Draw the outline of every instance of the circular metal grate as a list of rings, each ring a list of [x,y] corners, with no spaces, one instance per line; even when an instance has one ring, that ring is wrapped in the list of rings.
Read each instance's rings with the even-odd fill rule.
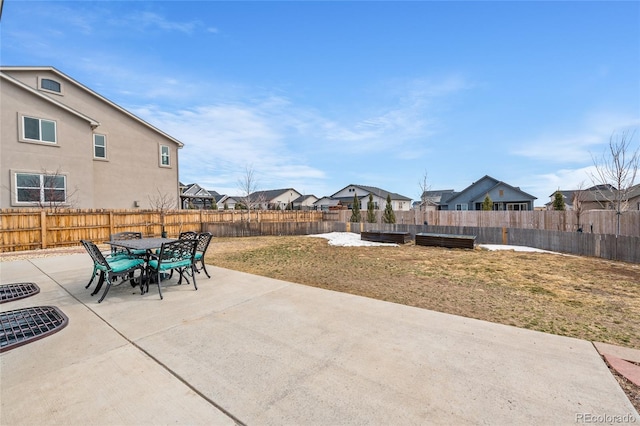
[[[1,327],[0,338],[0,352],[4,352],[35,340],[43,338],[60,330],[68,324],[68,318],[58,308],[51,306],[42,306],[19,309],[0,313],[0,323]]]
[[[34,295],[40,292],[39,287],[34,283],[14,283],[8,284],[0,285],[0,303],[5,303],[7,302],[24,298]]]

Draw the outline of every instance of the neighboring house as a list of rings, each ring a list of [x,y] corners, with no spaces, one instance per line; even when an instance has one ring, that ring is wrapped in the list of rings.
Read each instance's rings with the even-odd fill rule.
[[[327,211],[341,208],[342,207],[339,200],[333,200],[331,197],[325,196],[312,203],[315,210],[323,211]],[[344,208],[346,209],[346,205]]]
[[[179,199],[178,162],[178,149],[183,148],[183,143],[52,67],[2,67],[0,69],[0,118],[2,125],[0,132],[0,208],[45,207],[104,208],[154,208],[162,200],[165,208],[177,208]]]
[[[493,210],[512,210],[517,211],[534,209],[534,202],[537,198],[521,190],[520,188],[512,186],[487,175],[460,192],[451,192],[447,190],[442,191],[441,198],[438,204],[438,210],[482,210],[482,204],[488,194],[493,203]]]
[[[182,209],[212,209],[214,204],[216,204],[217,197],[221,195],[214,191],[209,191],[194,183],[195,184],[183,185],[181,183],[181,194],[180,196]]]
[[[252,208],[258,208],[264,210],[272,210],[277,209],[284,210],[288,208],[292,208],[293,202],[295,200],[302,196],[299,192],[292,188],[288,188],[286,189],[281,189],[262,191],[256,191],[249,196],[253,204]]]
[[[311,210],[315,209],[314,204],[319,199],[313,195],[302,195],[293,201],[293,210]]]
[[[554,205],[556,193],[560,192],[564,201],[565,206],[565,210],[570,211],[568,210],[573,210],[574,197],[577,195],[578,191],[568,190],[570,191],[564,190],[557,190],[549,196],[551,200],[545,204],[546,210],[554,210]]]
[[[351,210],[355,194],[360,202],[360,209],[366,209],[369,201],[369,194],[373,194],[373,201],[376,209],[381,210],[385,209],[388,194],[391,199],[392,209],[396,211],[409,211],[411,208],[411,199],[407,197],[394,193],[386,191],[376,187],[351,184],[330,196],[331,200],[336,200]]]
[[[607,210],[616,209],[611,200],[616,200],[616,188],[607,184],[605,185],[598,185],[582,190],[560,190],[565,201],[566,210],[575,210],[574,204],[577,197],[581,203],[583,211],[590,210]],[[640,210],[640,183],[629,189],[627,196],[628,202],[625,210]],[[547,210],[553,210],[554,193],[550,197],[550,201],[545,204]]]
[[[439,210],[443,199],[446,200],[450,198],[456,192],[452,189],[448,189],[446,190],[439,190],[431,191],[431,190],[423,192],[419,206],[420,211],[430,211]]]
[[[225,205],[228,210],[235,210],[237,204],[241,204],[242,202],[240,197],[235,197],[227,195],[220,195],[216,197],[216,202],[219,210],[225,210]]]

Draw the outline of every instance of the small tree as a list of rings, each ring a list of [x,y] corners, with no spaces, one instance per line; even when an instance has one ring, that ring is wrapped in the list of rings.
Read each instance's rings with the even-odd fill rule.
[[[392,224],[396,223],[396,220],[394,212],[392,208],[392,206],[390,194],[387,195],[385,210],[383,216],[383,222],[388,224]]]
[[[558,190],[554,193],[553,208],[553,210],[560,211],[565,211],[566,207],[563,194]]]
[[[165,222],[166,215],[168,210],[175,209],[177,205],[176,199],[168,194],[161,192],[159,188],[157,188],[157,194],[153,197],[149,196],[150,205],[151,205],[153,209],[159,211],[160,215],[161,233],[161,237],[166,237]]]
[[[245,206],[248,211],[248,222],[250,222],[251,214],[251,209],[255,208],[256,202],[253,198],[253,194],[257,191],[258,183],[256,176],[255,171],[252,166],[246,165],[244,173],[242,177],[238,181],[238,187],[241,192],[241,198],[240,196],[241,203]]]
[[[631,144],[636,132],[630,133],[626,131],[618,135],[611,135],[608,148],[600,159],[593,158],[595,173],[591,173],[590,177],[597,189],[599,195],[615,209],[617,216],[616,235],[620,235],[620,215],[629,208],[628,203],[631,190],[634,185],[637,176],[640,163],[640,147],[633,148]]]
[[[369,193],[369,200],[367,206],[367,222],[370,223],[376,223],[377,220],[375,212],[375,205],[373,201],[373,195]]]
[[[428,173],[425,169],[424,175],[423,173],[422,181],[419,182],[420,190],[421,205],[420,208],[422,210],[426,210],[428,204],[428,200],[427,193],[430,189],[431,187],[428,183]]]
[[[493,202],[490,197],[488,193],[487,193],[485,197],[481,207],[482,211],[492,211],[493,209]]]
[[[577,230],[581,232],[582,230],[581,217],[584,210],[584,201],[587,193],[584,189],[584,182],[581,182],[578,187],[573,193],[571,203],[572,201],[573,210],[575,214],[576,218],[577,226]]]
[[[354,194],[354,197],[352,207],[352,214],[350,220],[350,222],[360,222],[361,220],[360,206],[360,202],[357,196],[357,194]]]

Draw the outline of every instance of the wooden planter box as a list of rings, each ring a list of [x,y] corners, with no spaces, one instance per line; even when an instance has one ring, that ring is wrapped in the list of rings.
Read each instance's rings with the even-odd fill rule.
[[[361,240],[366,241],[387,243],[406,244],[412,240],[410,233],[406,232],[395,232],[373,231],[363,231],[361,234]]]
[[[474,248],[476,236],[445,234],[419,233],[416,236],[416,245],[427,246],[433,246],[451,248],[463,248],[472,249]]]

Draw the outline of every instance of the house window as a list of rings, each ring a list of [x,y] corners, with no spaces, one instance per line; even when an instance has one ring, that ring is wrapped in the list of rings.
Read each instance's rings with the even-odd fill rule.
[[[462,204],[456,204],[456,210],[461,210],[465,211],[468,210],[468,204],[464,203]]]
[[[58,93],[61,93],[61,84],[58,82],[54,80],[43,78],[40,81],[40,88],[46,90]]]
[[[16,173],[15,177],[16,189],[16,201],[19,203],[28,203],[32,204],[47,203],[60,203],[66,201],[66,176],[57,174],[53,175],[29,173]]]
[[[507,204],[507,209],[513,211],[523,211],[528,210],[528,204],[526,203],[511,203]]]
[[[23,116],[23,139],[29,141],[33,141],[57,144],[56,131],[56,122],[54,121]]]
[[[164,145],[160,145],[160,165],[165,167],[169,167],[170,165],[170,151],[169,146]]]
[[[94,158],[99,159],[107,159],[106,152],[106,136],[99,134],[94,134],[93,136]]]

